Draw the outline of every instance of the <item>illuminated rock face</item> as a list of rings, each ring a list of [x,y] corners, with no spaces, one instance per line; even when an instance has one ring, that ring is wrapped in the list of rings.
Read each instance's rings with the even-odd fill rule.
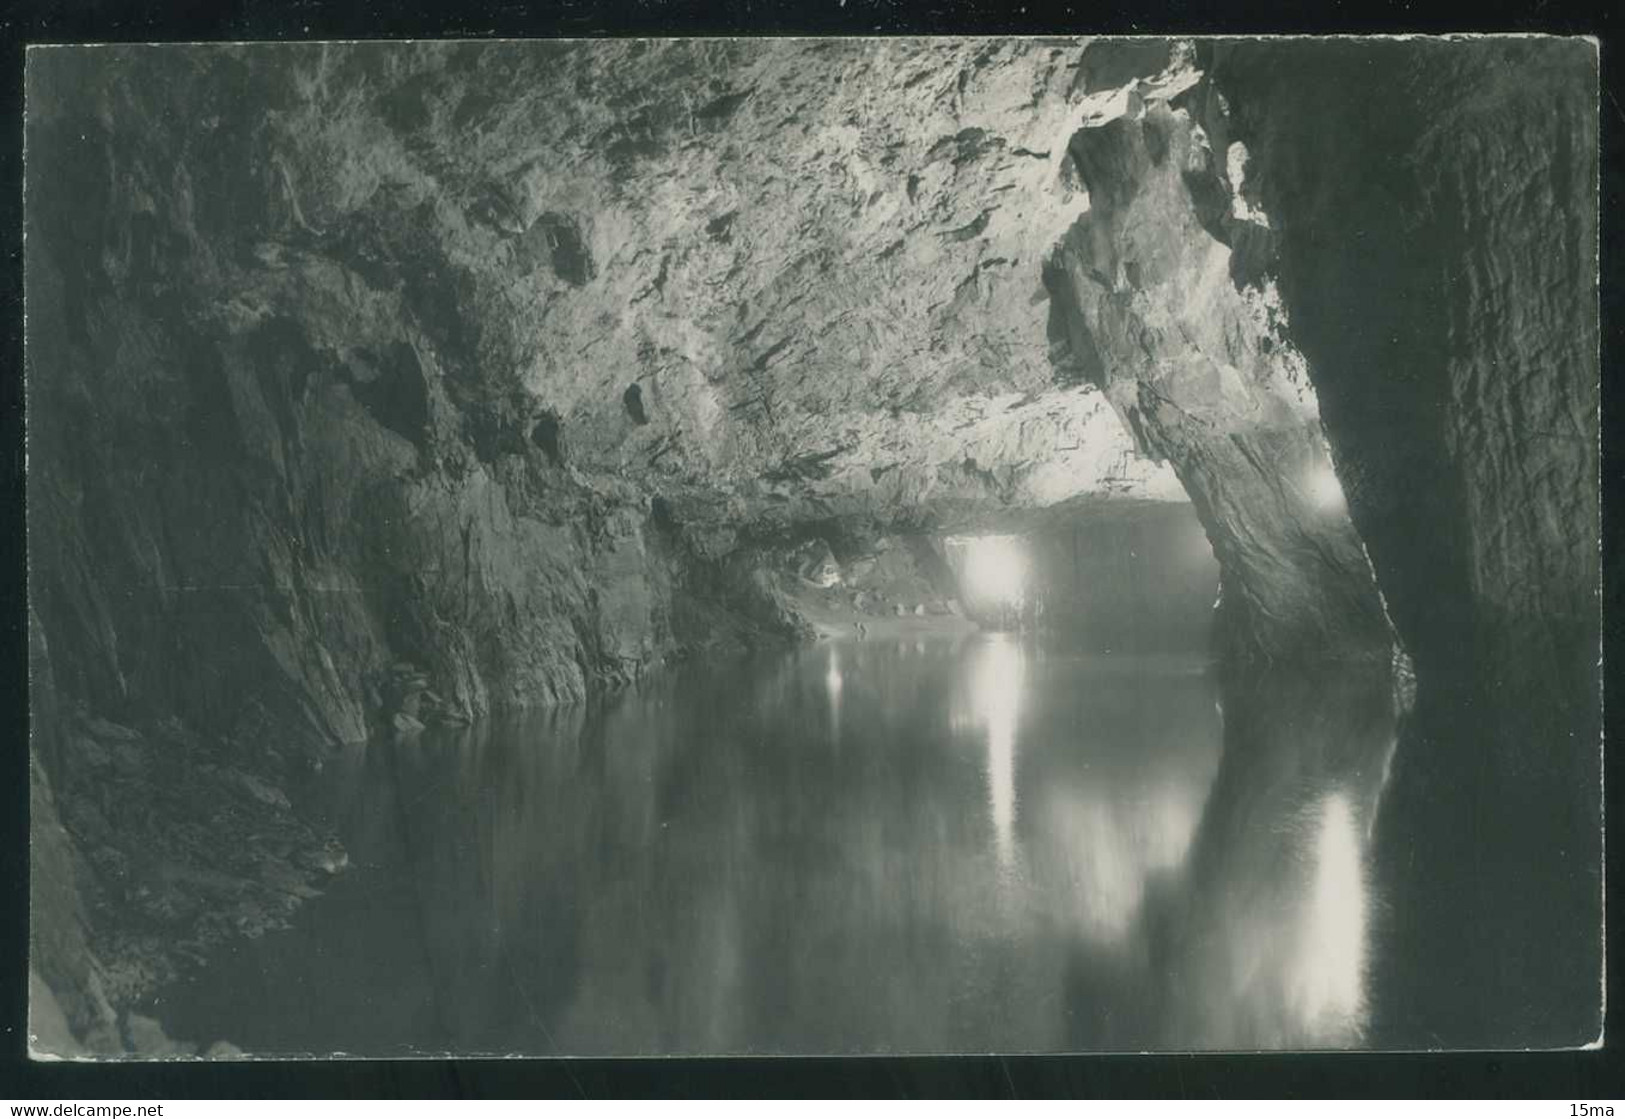
[[[1057,245],[1044,271],[1051,298],[1051,354],[1060,375],[1099,383],[1148,453],[1173,463],[1206,526],[1224,574],[1225,637],[1237,652],[1274,659],[1389,656],[1391,635],[1371,567],[1343,504],[1318,416],[1309,370],[1294,344],[1273,283],[1267,277],[1272,237],[1267,218],[1248,207],[1231,176],[1243,174],[1242,161],[1228,153],[1226,111],[1188,50],[1158,60],[1154,51],[1145,58],[1150,73],[1088,97],[1069,141],[1066,171],[1088,195],[1088,207]]]
[[[1098,388],[1055,382],[1046,358],[1040,262],[1076,202],[1057,183],[1080,43],[1065,41],[506,44],[45,52],[30,66],[29,309],[34,595],[66,688],[126,712],[172,713],[243,740],[310,743],[362,737],[392,664],[408,661],[458,718],[513,704],[569,701],[710,640],[711,625],[684,628],[684,598],[714,598],[756,546],[817,522],[859,518],[952,530],[1121,499],[1184,501],[1172,469],[1143,458]],[[727,595],[741,628],[782,629],[773,607],[747,592]]]

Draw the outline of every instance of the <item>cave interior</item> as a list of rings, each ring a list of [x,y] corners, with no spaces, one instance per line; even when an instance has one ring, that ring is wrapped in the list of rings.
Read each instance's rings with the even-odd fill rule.
[[[309,44],[35,49],[27,67],[26,221],[33,1048],[50,1055],[232,1055],[243,1050],[205,994],[177,1025],[153,1006],[252,942],[260,972],[370,954],[338,907],[397,803],[373,789],[324,815],[310,786],[363,781],[394,750],[390,781],[467,798],[423,834],[460,837],[507,781],[549,807],[491,807],[477,846],[491,895],[431,861],[410,864],[445,897],[554,929],[560,912],[593,911],[535,971],[535,998],[580,1052],[947,1047],[1545,1047],[1591,1043],[1600,1031],[1601,926],[1596,44],[1564,39],[1273,41],[1037,38]],[[944,837],[913,871],[871,853],[838,856],[973,922],[982,902],[949,885],[979,839],[949,823],[956,795],[911,704],[980,744],[989,867],[1075,888],[1065,945],[1030,951],[1012,988],[1063,1026],[960,1023],[932,941],[870,945],[896,966],[863,1032],[809,1010],[774,916],[813,902],[723,884],[702,917],[672,903],[667,939],[639,941],[607,899],[627,871],[596,845],[639,801],[617,735],[673,751],[647,816],[680,818],[721,851],[730,812],[752,853],[822,834],[780,790],[797,787],[856,832],[872,790],[893,790],[908,835]],[[756,705],[841,742],[868,725],[899,743],[893,769],[822,774],[754,754],[718,719]],[[424,927],[487,1016],[418,1043],[499,1052],[517,1036],[487,958],[431,918]],[[731,958],[778,960],[722,1013],[676,977],[703,973],[712,1003],[732,999],[711,945],[740,942]],[[862,951],[826,930],[824,988],[856,1004]],[[650,881],[706,874],[636,841]],[[639,1024],[616,1034],[586,1012],[586,989]],[[1083,746],[1097,717],[1141,769]],[[486,745],[516,718],[547,750]],[[625,987],[591,942],[642,960]]]

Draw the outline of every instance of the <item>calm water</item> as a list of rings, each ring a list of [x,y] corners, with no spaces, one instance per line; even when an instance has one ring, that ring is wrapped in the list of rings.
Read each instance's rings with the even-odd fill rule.
[[[225,1038],[252,1053],[516,1053],[956,1052],[1337,1046],[1370,1043],[1372,956],[1382,948],[1381,874],[1373,872],[1369,841],[1395,740],[1386,678],[1342,674],[1219,681],[1203,659],[1060,655],[989,634],[968,639],[828,644],[755,660],[677,669],[595,705],[357,748],[331,764],[304,797],[341,832],[352,866],[286,930],[240,946],[157,1007],[171,1035],[205,1042]]]

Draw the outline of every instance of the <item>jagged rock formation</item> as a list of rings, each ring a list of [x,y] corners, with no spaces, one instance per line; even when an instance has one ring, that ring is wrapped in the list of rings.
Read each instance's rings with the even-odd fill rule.
[[[1112,89],[1090,90],[1068,143],[1065,169],[1087,192],[1089,208],[1068,230],[1045,266],[1057,369],[1099,383],[1147,451],[1174,464],[1208,529],[1223,569],[1227,638],[1239,649],[1277,659],[1355,655],[1389,656],[1388,625],[1369,562],[1336,492],[1333,473],[1305,363],[1295,347],[1266,271],[1270,261],[1267,219],[1248,211],[1232,178],[1239,169],[1227,153],[1225,110],[1188,49],[1143,58],[1151,72]]]
[[[498,704],[578,699],[590,681],[625,679],[692,638],[673,629],[675,591],[756,534],[848,515],[947,523],[1107,496],[1183,499],[1171,472],[1138,456],[1098,392],[1050,383],[1035,267],[1055,229],[1049,139],[1070,105],[1075,43],[619,43],[615,44],[66,51],[35,54],[31,71],[29,319],[33,406],[35,596],[56,648],[85,695],[179,712],[237,737],[359,738],[389,663],[412,661],[465,718]]]

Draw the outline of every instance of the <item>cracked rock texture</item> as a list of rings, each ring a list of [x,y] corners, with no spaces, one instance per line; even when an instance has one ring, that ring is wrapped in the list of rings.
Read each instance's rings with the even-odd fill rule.
[[[1227,113],[1187,45],[1144,55],[1145,76],[1086,94],[1062,172],[1088,194],[1088,208],[1067,231],[1046,264],[1045,280],[1052,296],[1050,330],[1057,373],[1099,383],[1148,453],[1172,462],[1208,529],[1224,578],[1225,639],[1237,650],[1273,659],[1390,656],[1389,626],[1369,561],[1340,499],[1305,360],[1295,347],[1268,273],[1271,254],[1269,227],[1243,209],[1226,140]]]
[[[861,516],[921,526],[995,520],[1115,498],[1184,500],[1172,471],[1141,456],[1097,390],[1054,384],[1044,354],[1044,293],[1035,269],[1064,217],[1050,146],[1078,95],[1076,42],[635,43],[130,49],[37,52],[30,65],[29,319],[35,599],[76,695],[183,716],[239,739],[358,739],[391,663],[409,661],[457,718],[509,703],[568,701],[706,638],[680,632],[673,598],[751,542],[821,520]]]

